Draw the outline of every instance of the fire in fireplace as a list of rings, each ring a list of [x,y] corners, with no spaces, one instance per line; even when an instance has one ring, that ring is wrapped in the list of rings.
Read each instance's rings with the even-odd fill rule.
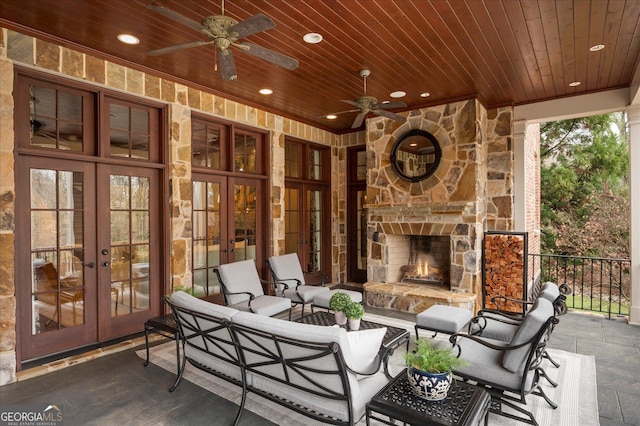
[[[446,236],[427,236],[411,235],[409,238],[409,256],[407,264],[401,266],[400,271],[402,275],[401,282],[406,282],[427,284],[449,288],[450,284],[449,278],[450,262],[450,238]]]

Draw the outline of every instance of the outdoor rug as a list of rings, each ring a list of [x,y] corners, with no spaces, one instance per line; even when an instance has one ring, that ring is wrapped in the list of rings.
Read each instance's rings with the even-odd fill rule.
[[[560,364],[560,368],[555,368],[545,359],[545,370],[550,377],[560,385],[556,388],[551,387],[543,377],[541,383],[546,394],[560,406],[555,411],[540,397],[533,395],[527,396],[527,406],[541,426],[599,426],[595,361],[594,357],[559,350],[549,349],[549,355]],[[321,423],[287,409],[249,392],[245,408],[250,411],[279,425],[320,425]],[[183,378],[239,405],[242,390],[238,387],[187,364]],[[150,355],[151,362],[171,372],[176,372],[175,342],[171,341],[151,348]],[[409,330],[414,339],[414,323],[402,320],[370,314],[366,314],[364,319]],[[403,362],[404,346],[396,350],[389,364],[391,374],[394,375],[404,368]],[[508,426],[524,424],[495,414],[489,414],[489,426]],[[145,350],[136,352],[141,358],[145,358]],[[357,425],[365,425],[364,417]],[[179,385],[175,392],[181,391]]]

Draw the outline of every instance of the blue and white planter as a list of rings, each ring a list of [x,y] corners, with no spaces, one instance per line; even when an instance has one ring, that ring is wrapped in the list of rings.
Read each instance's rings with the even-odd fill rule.
[[[452,377],[450,373],[430,373],[411,367],[407,368],[408,381],[415,394],[429,401],[438,401],[442,400],[446,397],[452,382]]]

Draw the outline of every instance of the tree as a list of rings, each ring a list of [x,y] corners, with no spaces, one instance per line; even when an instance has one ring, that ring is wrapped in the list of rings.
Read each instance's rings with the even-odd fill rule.
[[[545,123],[541,127],[541,202],[542,252],[582,256],[617,257],[629,258],[629,154],[625,114],[621,112],[610,114]]]

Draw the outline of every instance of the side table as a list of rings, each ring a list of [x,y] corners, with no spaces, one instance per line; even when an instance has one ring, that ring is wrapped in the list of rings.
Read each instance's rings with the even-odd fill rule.
[[[179,334],[176,321],[173,313],[152,318],[146,321],[144,326],[146,350],[146,360],[144,363],[145,368],[149,362],[149,333],[152,332],[174,339],[176,343],[176,349],[177,367],[176,374],[179,374],[180,368],[180,357],[179,342],[180,344]]]
[[[408,382],[406,368],[381,389],[366,406],[366,424],[370,425],[370,418],[388,425],[395,425],[390,420],[394,419],[412,425],[454,425],[475,426],[481,424],[482,420],[486,418],[490,404],[490,394],[482,388],[470,385],[461,381],[454,381],[446,398],[440,401],[428,401],[414,394]],[[386,415],[390,421],[381,417]]]

